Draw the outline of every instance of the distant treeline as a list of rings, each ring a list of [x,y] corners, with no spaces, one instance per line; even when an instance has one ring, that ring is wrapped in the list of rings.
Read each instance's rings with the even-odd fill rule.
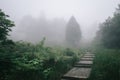
[[[97,45],[102,46],[108,48],[115,48],[119,49],[120,47],[120,4],[114,13],[113,17],[108,17],[108,19],[106,19],[106,21],[101,24],[100,25],[100,29],[97,33],[95,40],[97,44]]]

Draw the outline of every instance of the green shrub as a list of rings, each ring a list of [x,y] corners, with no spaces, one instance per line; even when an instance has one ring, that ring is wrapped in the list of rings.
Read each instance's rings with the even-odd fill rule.
[[[76,50],[70,49],[65,49],[61,47],[45,47],[44,45],[44,41],[42,41],[42,42],[36,45],[30,44],[31,43],[21,42],[16,42],[14,46],[13,45],[11,49],[10,47],[1,49],[0,50],[4,52],[2,53],[0,53],[0,71],[1,69],[0,76],[0,80],[60,80],[61,76],[65,73],[70,69],[71,69],[73,65],[79,58],[80,55],[81,57],[81,52],[80,52]],[[8,60],[7,64],[6,64],[5,60]],[[9,50],[6,50],[7,49]]]

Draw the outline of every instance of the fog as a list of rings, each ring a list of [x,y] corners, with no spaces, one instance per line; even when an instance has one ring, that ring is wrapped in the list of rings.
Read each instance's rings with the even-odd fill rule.
[[[65,29],[66,23],[64,19],[62,18],[55,18],[51,20],[47,19],[44,15],[39,16],[41,17],[35,18],[31,16],[24,16],[19,25],[18,24],[18,28],[14,29],[14,31],[10,34],[12,35],[11,38],[13,38],[15,40],[22,40],[31,42],[35,43],[40,41],[41,40],[45,37],[47,41],[45,41],[52,44],[53,43],[63,43],[63,42],[65,38]]]
[[[74,16],[79,24],[82,31],[82,40],[85,41],[90,41],[94,38],[95,34],[98,29],[98,27],[99,23],[103,22],[108,16],[112,16],[115,9],[120,2],[119,0],[0,0],[0,7],[6,14],[10,15],[10,19],[13,21],[15,21],[15,25],[17,25],[12,29],[14,30],[10,33],[11,35],[10,37],[14,40],[22,40],[31,42],[36,43],[34,42],[39,42],[44,37],[46,37],[46,41],[52,43],[63,43],[65,39],[65,33],[66,25],[71,16]]]

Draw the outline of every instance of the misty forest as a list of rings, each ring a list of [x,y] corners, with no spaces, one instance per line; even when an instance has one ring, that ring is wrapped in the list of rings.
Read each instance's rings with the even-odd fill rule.
[[[52,1],[46,0],[19,0],[21,1],[13,0],[1,0],[0,3],[0,80],[120,80],[120,0],[89,0],[91,1],[83,0],[50,0]]]

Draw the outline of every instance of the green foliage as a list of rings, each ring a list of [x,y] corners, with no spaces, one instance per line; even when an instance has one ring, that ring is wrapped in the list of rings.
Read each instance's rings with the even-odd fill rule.
[[[69,48],[67,48],[65,52],[67,56],[73,56],[74,54],[74,52]]]
[[[100,50],[96,50],[95,54],[96,52],[96,58],[95,56],[94,63],[92,69],[91,75],[89,79],[87,80],[119,80],[120,78],[120,57],[119,59],[120,55],[120,50],[105,49],[98,49]]]
[[[0,80],[60,80],[62,75],[71,68],[72,68],[72,66],[79,58],[81,52],[80,52],[76,50],[68,49],[53,47],[46,47],[44,46],[45,38],[39,43],[35,45],[33,45],[33,44],[21,41],[17,42],[13,42],[12,40],[8,40],[7,38],[9,30],[10,32],[12,27],[14,26],[13,22],[8,19],[8,15],[6,15],[1,9],[0,11]]]
[[[99,43],[100,41],[100,44],[107,48],[120,48],[120,36],[119,38],[120,34],[120,5],[119,7],[114,14],[115,15],[111,18],[109,17],[105,22],[100,25],[100,29],[97,33],[97,37],[96,38]]]
[[[66,39],[67,45],[72,46],[70,47],[75,47],[79,45],[79,42],[81,38],[81,32],[80,27],[75,18],[72,16],[67,25],[66,32]]]
[[[11,27],[15,26],[14,25],[14,23],[10,20],[7,18],[10,16],[6,15],[0,8],[0,44],[3,43],[3,44],[7,42],[7,40],[8,32],[11,31]]]
[[[44,40],[46,39],[43,39],[40,43],[35,45],[25,42],[16,42],[14,46],[13,47],[13,51],[10,53],[6,51],[7,56],[2,54],[2,52],[0,55],[2,55],[0,61],[4,55],[5,58],[6,57],[7,59],[4,58],[1,64],[0,69],[1,70],[0,75],[1,73],[0,78],[2,80],[60,80],[61,76],[65,73],[70,69],[71,69],[73,65],[79,58],[78,56],[82,55],[77,51],[76,51],[69,49],[69,50],[67,49],[51,47],[45,47],[44,44]],[[5,64],[5,60],[6,61],[9,60],[7,64]],[[69,52],[71,53],[68,53]]]

